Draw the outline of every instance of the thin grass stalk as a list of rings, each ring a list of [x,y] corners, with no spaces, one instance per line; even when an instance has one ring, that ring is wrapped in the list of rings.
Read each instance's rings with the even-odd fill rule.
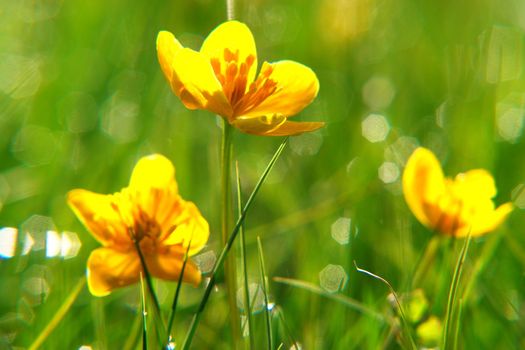
[[[465,290],[462,296],[463,300],[467,300],[472,290],[476,283],[477,279],[481,273],[485,268],[493,256],[503,237],[503,235],[499,234],[491,234],[484,246],[472,269],[472,272],[466,276],[467,280],[465,283]]]
[[[273,350],[273,338],[271,320],[271,312],[269,304],[269,298],[268,296],[269,292],[268,279],[265,266],[263,250],[261,241],[259,235],[257,238],[259,261],[261,277],[262,286],[264,295],[264,309],[266,324],[266,331],[268,347],[268,350]]]
[[[459,305],[455,331],[453,345],[453,350],[457,350],[458,347],[459,335],[461,320],[462,313],[464,304],[464,300],[462,297],[459,301]]]
[[[221,233],[223,248],[227,243],[228,237],[230,230],[230,225],[232,212],[231,201],[231,169],[232,139],[233,127],[229,124],[227,120],[223,119],[221,150],[221,228]],[[240,338],[240,325],[239,316],[236,303],[236,279],[235,254],[226,258],[225,267],[225,273],[226,291],[230,312],[230,324],[234,350],[238,347],[238,342]]]
[[[294,350],[298,350],[300,349],[297,343],[297,342],[293,336],[289,327],[288,326],[284,317],[284,315],[281,309],[276,309],[276,313],[277,313],[280,320],[282,324],[286,334],[290,340],[291,343],[294,348]]]
[[[230,20],[236,19],[235,18],[235,7],[234,0],[226,0],[227,15],[227,19]]]
[[[396,303],[398,307],[406,337],[408,342],[409,342],[408,346],[412,349],[417,349],[416,345],[411,332],[410,327],[406,319],[405,313],[398,296],[391,284],[385,279],[380,276],[373,273],[369,271],[362,269],[358,267],[354,260],[354,264],[357,271],[368,275],[374,278],[379,280],[385,284],[386,284],[393,296]]]
[[[464,264],[467,254],[471,239],[470,233],[465,240],[457,262],[449,292],[446,313],[444,329],[442,343],[442,349],[446,350],[448,345],[447,341],[448,341],[452,320],[453,315],[454,311],[455,301],[463,269]]]
[[[36,338],[33,342],[28,348],[30,350],[34,350],[39,349],[44,342],[57,326],[67,313],[84,287],[86,282],[86,278],[82,277],[73,288],[55,314]]]
[[[248,326],[249,336],[249,349],[254,349],[255,347],[254,333],[252,320],[251,313],[251,306],[249,294],[250,293],[249,288],[248,278],[247,259],[245,238],[244,225],[245,224],[241,224],[239,232],[240,238],[240,247],[242,268],[243,272],[244,286],[244,305],[246,316],[246,322]],[[238,162],[236,162],[237,205],[238,212],[239,218],[242,214],[242,209],[241,186]]]
[[[155,327],[157,334],[159,345],[162,345],[162,340],[166,334],[166,327],[163,321],[159,302],[156,294],[153,287],[151,274],[150,274],[143,254],[140,248],[139,242],[136,238],[135,234],[132,229],[129,229],[130,237],[131,237],[137,251],[141,263],[142,271],[144,274],[144,279],[146,283],[147,288],[153,302],[157,316],[155,319],[157,327]]]
[[[154,303],[155,308],[160,317],[160,304],[154,290],[151,276],[147,267],[145,259],[140,247],[139,241],[134,237],[136,237],[134,233],[130,228],[130,235],[134,244],[139,257],[146,282],[147,287],[150,294]]]
[[[198,324],[200,320],[203,311],[206,305],[212,290],[215,284],[218,271],[221,269],[228,254],[237,236],[241,226],[246,216],[248,211],[260,188],[264,182],[275,163],[283,151],[288,141],[287,137],[281,144],[275,153],[255,186],[246,203],[240,217],[239,217],[226,245],[221,252],[219,257],[216,262],[212,272],[210,280],[206,288],[202,299],[197,311],[193,318],[185,340],[182,346],[182,349],[189,349]]]
[[[172,341],[171,332],[178,302],[178,300],[180,293],[183,281],[183,277],[189,256],[189,252],[191,245],[191,239],[194,237],[191,237],[183,259],[183,263],[181,269],[181,271],[175,293],[169,318],[168,321],[167,332],[168,340],[167,338],[168,345]]]
[[[300,289],[308,291],[318,295],[340,303],[354,310],[369,316],[373,318],[382,323],[386,323],[387,321],[383,315],[365,306],[354,299],[341,294],[333,294],[326,291],[316,285],[307,282],[294,279],[279,277],[273,277],[273,281]]]
[[[145,292],[143,275],[140,273],[141,296],[142,318],[143,323],[142,334],[142,348],[143,350],[147,350],[148,349],[147,340],[147,317]]]
[[[423,254],[419,260],[417,267],[414,273],[411,285],[412,289],[419,286],[424,275],[426,275],[433,261],[435,260],[436,254],[442,240],[442,237],[438,234],[434,234],[431,239],[427,245]]]

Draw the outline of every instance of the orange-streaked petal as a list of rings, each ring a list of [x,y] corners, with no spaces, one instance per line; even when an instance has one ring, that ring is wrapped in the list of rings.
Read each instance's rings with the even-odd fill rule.
[[[162,208],[171,207],[180,200],[177,185],[175,179],[175,170],[173,165],[169,159],[159,154],[154,154],[140,158],[134,168],[131,177],[129,187],[133,197],[134,204],[139,206],[141,210],[147,214],[150,219],[156,219],[157,214]]]
[[[239,117],[234,119],[232,123],[235,127],[246,133],[250,134],[259,135],[264,135],[269,132],[277,128],[281,125],[286,122],[286,118],[281,115],[265,115],[260,117]]]
[[[184,258],[184,252],[181,252],[180,246],[178,247],[173,247],[172,251],[168,250],[167,252],[153,255],[149,255],[145,257],[146,262],[149,272],[155,277],[166,280],[178,280],[181,272]],[[183,280],[196,286],[201,282],[201,274],[196,264],[189,260],[188,259],[185,269]]]
[[[191,246],[189,252],[190,256],[195,254],[201,250],[205,245],[209,236],[209,227],[208,223],[203,217],[193,202],[185,202],[184,209],[170,220],[168,220],[163,225],[163,231],[168,235],[164,238],[160,237],[161,244],[167,246],[178,245],[182,245],[185,252],[191,240]]]
[[[323,122],[299,122],[287,121],[280,125],[276,128],[264,134],[266,136],[292,136],[299,135],[303,133],[314,131],[324,126],[326,124]]]
[[[210,62],[206,56],[188,48],[183,48],[177,52],[172,61],[173,75],[171,81],[171,85],[174,92],[181,100],[186,107],[190,109],[205,109],[222,116],[227,117],[232,114],[232,109],[222,89],[222,86],[216,77]]]
[[[72,210],[83,224],[100,243],[106,246],[113,244],[122,244],[127,245],[131,244],[126,228],[117,212],[114,209],[112,205],[113,195],[104,195],[81,189],[70,190],[67,196],[67,201]]]
[[[492,231],[502,224],[502,223],[512,211],[514,207],[512,203],[508,202],[499,206],[499,207],[491,212],[487,213],[476,218],[476,220],[472,220],[472,224],[470,228],[466,226],[456,232],[455,235],[457,237],[465,237],[469,234],[469,230],[471,236],[474,237],[483,235]]]
[[[171,84],[173,73],[172,63],[176,54],[179,50],[183,48],[179,41],[176,39],[172,33],[166,31],[162,31],[158,33],[156,44],[158,58],[162,71],[167,79]],[[181,87],[177,87],[174,91]]]
[[[307,132],[313,131],[324,126],[325,122],[295,122],[289,121],[283,116],[277,116],[265,116],[256,118],[250,117],[241,117],[234,120],[232,124],[240,130],[246,133],[255,135],[266,136],[289,136],[298,135]]]
[[[141,268],[139,257],[134,251],[126,252],[107,247],[104,247],[93,250],[90,255],[87,264],[87,281],[90,292],[95,296],[104,296],[110,294],[112,290],[132,284],[138,281]]]
[[[436,157],[430,150],[420,147],[415,150],[408,160],[404,171],[402,180],[404,197],[409,207],[418,220],[423,224],[427,226],[432,226],[438,224],[432,221],[427,215],[428,208],[433,208],[438,207],[437,202],[439,198],[444,192],[445,186],[443,173],[440,165]]]
[[[217,59],[224,64],[224,51],[227,49],[234,54],[238,52],[240,63],[244,62],[248,56],[252,56],[254,61],[248,73],[248,84],[254,80],[257,67],[257,57],[255,41],[249,28],[243,23],[236,21],[229,21],[220,25],[212,31],[203,43],[200,52],[204,54],[210,59]]]
[[[271,64],[264,63],[260,71],[266,71],[270,65],[271,73],[268,78],[277,84],[275,92],[269,96],[263,101],[252,109],[242,112],[243,116],[257,117],[263,115],[279,114],[287,117],[292,116],[298,113],[311,103],[318,93],[319,89],[319,82],[314,72],[308,67],[293,61],[285,60]]]

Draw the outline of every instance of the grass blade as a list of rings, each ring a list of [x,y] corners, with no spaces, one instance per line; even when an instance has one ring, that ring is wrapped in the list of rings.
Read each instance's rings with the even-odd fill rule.
[[[476,284],[478,278],[488,264],[492,259],[496,250],[501,242],[503,237],[504,236],[498,233],[496,234],[491,234],[488,238],[484,245],[482,250],[477,257],[471,272],[466,277],[467,281],[463,283],[465,283],[465,290],[463,294],[463,300],[468,300],[469,296],[473,289]]]
[[[471,239],[470,233],[465,240],[458,259],[452,280],[451,286],[449,292],[446,313],[445,321],[442,344],[442,349],[445,350],[447,349],[447,343],[451,329],[452,319],[454,312],[455,301],[463,269],[464,264],[467,254]]]
[[[82,277],[77,283],[57,311],[53,317],[46,326],[40,333],[29,347],[28,350],[35,350],[40,348],[43,343],[56,327],[64,317],[67,313],[82,290],[86,282],[86,278]]]
[[[460,299],[459,302],[458,314],[457,319],[455,332],[453,344],[453,350],[456,350],[458,345],[459,335],[460,326],[460,322],[462,314],[464,302],[462,301],[465,299]]]
[[[314,284],[307,282],[288,278],[278,277],[273,277],[273,281],[290,286],[308,291],[321,296],[340,303],[352,309],[367,315],[381,322],[386,322],[384,316],[363,305],[357,301],[344,295],[340,294],[333,294],[326,291]]]
[[[266,324],[267,335],[268,347],[269,350],[273,350],[273,340],[271,320],[271,311],[269,305],[269,300],[268,295],[269,291],[268,280],[265,266],[263,250],[261,241],[259,235],[257,238],[259,258],[260,269],[262,285],[264,296],[264,301],[265,305],[264,309]]]
[[[152,280],[151,276],[147,267],[147,265],[139,243],[135,238],[136,236],[132,229],[129,229],[129,234],[133,241],[139,257],[144,275],[144,279],[146,283],[149,293],[154,305],[157,316],[155,319],[156,326],[155,328],[157,332],[158,339],[159,345],[163,346],[162,345],[162,338],[163,340],[166,333],[166,327],[163,320],[158,299],[153,287]]]
[[[176,289],[168,322],[167,331],[168,340],[167,338],[168,345],[172,341],[171,332],[172,327],[176,311],[177,303],[178,305],[178,300],[183,281],[183,277],[189,256],[189,252],[191,245],[191,241],[193,237],[193,232],[184,256],[181,271]]]
[[[288,326],[284,317],[284,314],[280,308],[276,308],[275,311],[277,314],[282,324],[286,334],[290,340],[292,344],[294,350],[298,350],[300,349],[295,339],[292,335],[290,328]]]
[[[242,224],[239,229],[240,241],[240,247],[241,259],[244,281],[244,305],[246,316],[246,322],[248,326],[249,334],[249,349],[253,349],[255,348],[253,327],[251,313],[251,306],[249,294],[250,294],[249,288],[247,267],[246,248],[244,229],[244,224]],[[240,176],[239,171],[238,162],[236,162],[236,168],[237,200],[238,212],[239,218],[242,214],[242,206],[241,189]],[[243,328],[244,331],[244,325]]]
[[[147,350],[148,349],[147,340],[147,318],[146,303],[145,292],[144,283],[144,279],[142,273],[140,273],[141,296],[142,316],[143,325],[142,334],[142,348],[143,350]]]
[[[260,188],[264,182],[275,163],[283,151],[287,143],[288,139],[287,137],[281,144],[273,156],[262,175],[259,179],[246,203],[240,217],[239,217],[235,226],[231,233],[227,242],[215,264],[210,280],[207,286],[198,309],[192,320],[190,327],[181,349],[189,349],[195,332],[200,319],[216,281],[217,272],[222,268],[224,261],[234,242],[243,223],[248,211]]]
[[[380,276],[366,270],[362,269],[358,267],[355,261],[354,262],[357,271],[363,273],[381,281],[382,282],[387,285],[396,302],[397,306],[398,306],[402,322],[408,342],[409,342],[408,346],[413,349],[418,349],[414,341],[410,328],[406,319],[404,310],[401,304],[398,296],[391,284],[385,279]]]

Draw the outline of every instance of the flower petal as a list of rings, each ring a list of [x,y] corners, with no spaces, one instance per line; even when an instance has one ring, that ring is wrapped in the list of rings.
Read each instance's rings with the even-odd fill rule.
[[[488,213],[484,213],[476,218],[476,220],[472,220],[472,227],[468,227],[466,226],[459,230],[455,232],[455,237],[466,237],[469,233],[473,237],[480,236],[490,232],[496,229],[507,217],[511,213],[514,208],[512,203],[508,202],[499,206],[498,208]]]
[[[257,57],[255,41],[249,28],[243,23],[236,21],[228,21],[220,25],[212,31],[203,43],[200,52],[204,54],[210,59],[217,59],[221,62],[224,62],[225,48],[234,54],[238,52],[238,58],[240,63],[245,62],[249,55],[253,57],[254,61],[250,68],[247,81],[248,85],[254,80],[257,67]]]
[[[129,245],[131,242],[128,235],[127,230],[118,214],[114,209],[112,203],[113,195],[104,195],[81,189],[70,190],[67,196],[67,201],[69,205],[78,218],[97,240],[103,245],[120,244]]]
[[[158,34],[156,43],[158,59],[162,70],[165,76],[170,83],[172,82],[173,70],[172,63],[176,54],[179,50],[183,48],[179,41],[176,39],[172,33],[166,31],[162,31]],[[174,87],[174,91],[178,91],[179,86],[176,90]]]
[[[240,117],[235,119],[232,124],[244,133],[263,136],[285,136],[298,135],[307,132],[313,131],[324,126],[325,122],[294,122],[288,121],[283,115],[266,115],[268,116],[256,117]]]
[[[454,186],[453,184],[454,191],[458,192],[458,195],[469,200],[476,201],[482,199],[486,199],[493,198],[497,193],[495,182],[491,174],[487,171],[483,169],[475,169],[459,174],[455,177]]]
[[[430,150],[420,147],[415,150],[408,160],[404,170],[402,182],[405,199],[409,207],[418,220],[423,224],[427,226],[434,226],[438,223],[430,221],[435,221],[434,214],[432,220],[427,214],[428,208],[437,208],[439,197],[443,194],[445,189],[444,176],[440,165],[436,157]]]
[[[264,135],[269,132],[277,128],[286,122],[286,118],[281,115],[265,115],[258,117],[239,117],[234,119],[232,123],[235,127],[246,133],[250,134],[259,135]]]
[[[227,117],[232,113],[231,107],[222,89],[222,86],[216,77],[210,62],[206,56],[187,48],[183,48],[178,51],[173,58],[172,63],[173,74],[171,80],[171,86],[174,92],[181,100],[186,107],[190,109],[205,109],[222,116]]]
[[[104,247],[93,250],[90,255],[87,264],[87,279],[90,292],[95,296],[104,296],[109,294],[112,290],[132,284],[138,281],[141,269],[139,257],[134,251],[126,252],[107,247]]]
[[[264,134],[266,136],[293,136],[312,131],[316,130],[324,126],[326,124],[323,122],[299,122],[287,121],[276,128]]]
[[[208,223],[203,217],[193,202],[185,202],[183,210],[169,218],[162,224],[164,233],[167,235],[160,238],[161,244],[166,246],[181,245],[181,243],[185,252],[191,240],[191,247],[189,251],[190,256],[195,254],[203,248],[207,242],[209,235],[209,227]]]
[[[271,69],[271,72],[268,78],[276,83],[276,91],[267,97],[262,102],[251,109],[241,112],[243,116],[257,117],[262,115],[279,114],[289,117],[298,113],[311,103],[316,96],[319,90],[319,82],[314,72],[308,67],[293,61],[284,60],[272,64],[264,63],[261,72]]]
[[[138,161],[133,170],[130,181],[129,188],[132,194],[135,205],[138,205],[142,211],[146,213],[150,219],[157,219],[157,215],[165,208],[172,208],[177,205],[181,199],[178,193],[178,187],[175,178],[175,169],[171,161],[162,155],[158,154],[155,154],[143,157]]]
[[[173,249],[161,254],[149,255],[145,257],[146,262],[149,272],[155,277],[166,280],[178,280],[181,272],[185,253],[181,251],[180,246],[178,247],[172,247]],[[184,272],[183,281],[190,283],[197,287],[201,280],[201,274],[196,264],[190,260],[188,260]]]

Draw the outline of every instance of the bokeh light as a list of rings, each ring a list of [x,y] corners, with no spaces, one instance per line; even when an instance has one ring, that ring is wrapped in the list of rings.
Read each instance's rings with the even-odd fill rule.
[[[337,265],[329,264],[319,273],[320,286],[328,292],[333,293],[339,292],[344,289],[348,280],[348,276],[345,270],[341,265]]]
[[[362,135],[370,142],[375,143],[383,141],[387,138],[390,130],[390,126],[387,120],[383,115],[377,114],[370,114],[362,121],[361,125]]]
[[[381,181],[382,181],[386,184],[389,184],[394,182],[398,180],[400,175],[400,170],[397,164],[393,162],[386,162],[382,163],[378,170],[378,175]]]
[[[5,227],[0,229],[0,259],[6,259],[11,258],[15,256],[17,243],[18,233],[18,229],[9,227]]]
[[[261,285],[257,283],[251,283],[248,285],[249,295],[249,299],[250,307],[253,313],[259,312],[264,309],[265,302],[264,295]],[[246,310],[245,299],[245,291],[244,286],[237,290],[236,297],[237,302],[237,306],[242,310]]]
[[[389,106],[392,102],[394,98],[396,92],[394,87],[392,83],[388,78],[379,76],[374,76],[367,81],[363,88],[362,94],[364,103],[373,111],[379,111],[383,110]]]

